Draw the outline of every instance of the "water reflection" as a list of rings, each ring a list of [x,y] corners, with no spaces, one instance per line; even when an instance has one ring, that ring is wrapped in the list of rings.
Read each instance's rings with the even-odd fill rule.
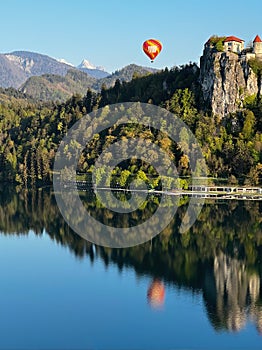
[[[158,309],[162,307],[164,303],[165,297],[165,290],[164,283],[158,279],[154,279],[150,284],[147,293],[147,298],[150,305],[151,306],[156,309]]]
[[[214,263],[213,270],[205,275],[204,295],[205,303],[210,321],[216,330],[221,330],[226,329],[230,331],[239,331],[245,327],[249,318],[254,322],[259,333],[262,331],[262,310],[260,290],[261,280],[258,273],[254,271],[248,271],[246,264],[242,261],[232,258],[221,252],[220,254],[214,257]]]
[[[46,232],[52,240],[69,248],[73,255],[81,259],[88,258],[93,262],[97,259],[102,260],[106,267],[111,264],[116,265],[120,271],[124,268],[133,269],[138,276],[148,276],[151,280],[147,293],[147,302],[153,307],[163,307],[168,308],[168,302],[165,298],[165,290],[167,286],[173,286],[177,289],[188,290],[194,293],[202,294],[207,314],[210,322],[216,331],[241,331],[249,321],[254,324],[258,332],[262,334],[262,290],[261,281],[262,241],[261,218],[262,206],[261,202],[230,201],[222,203],[216,202],[206,203],[195,225],[185,234],[179,234],[177,228],[180,224],[186,210],[186,204],[178,208],[177,214],[173,221],[161,234],[145,244],[125,249],[113,249],[97,246],[82,239],[71,230],[64,221],[57,207],[53,193],[50,189],[38,191],[22,191],[18,192],[9,187],[0,188],[0,233],[6,235],[27,235],[31,229],[37,236]],[[93,213],[111,220],[111,213],[102,208],[96,208],[95,200],[89,193],[85,203]],[[140,220],[149,213],[138,212],[138,216]],[[146,210],[154,209],[154,205],[147,205]],[[156,204],[159,198],[154,198]],[[131,220],[137,220],[134,215]]]

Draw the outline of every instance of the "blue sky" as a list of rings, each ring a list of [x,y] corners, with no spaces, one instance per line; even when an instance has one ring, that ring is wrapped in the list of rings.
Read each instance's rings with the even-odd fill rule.
[[[131,63],[158,68],[172,67],[192,61],[198,62],[202,52],[204,42],[213,34],[238,36],[247,42],[254,39],[256,34],[262,35],[262,0],[243,1],[223,0],[218,1],[196,0],[90,0],[10,0],[0,2],[0,11],[1,15],[0,26],[1,33],[0,48],[1,53],[17,50],[25,50],[43,53],[56,58],[63,58],[77,66],[84,57],[96,65],[103,65],[109,73]],[[163,45],[163,50],[152,65],[141,49],[143,41],[150,38],[159,39]]]

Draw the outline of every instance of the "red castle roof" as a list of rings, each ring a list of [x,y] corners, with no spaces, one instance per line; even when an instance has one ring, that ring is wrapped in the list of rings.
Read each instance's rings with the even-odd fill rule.
[[[245,41],[241,39],[234,36],[229,36],[223,41],[226,42],[235,41],[241,43]]]
[[[260,38],[257,34],[253,42],[253,43],[256,42],[262,42],[261,38]]]

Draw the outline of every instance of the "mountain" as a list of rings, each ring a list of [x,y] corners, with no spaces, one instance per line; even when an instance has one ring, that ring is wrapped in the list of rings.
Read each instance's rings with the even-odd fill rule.
[[[99,92],[102,86],[112,87],[117,79],[128,82],[131,81],[134,75],[140,76],[144,76],[149,74],[156,70],[131,64],[103,79],[97,79],[80,70],[72,69],[72,66],[64,76],[51,74],[45,74],[41,76],[35,76],[31,77],[21,86],[20,90],[35,99],[47,101],[49,100],[64,101],[71,96],[76,93],[84,95],[88,88]]]
[[[69,63],[69,62],[62,58],[63,59],[57,59],[58,62],[66,64],[72,67],[73,67],[75,66],[71,63]]]
[[[1,54],[0,55],[0,86],[5,88],[10,87],[18,88],[28,77],[28,75],[25,71],[21,69],[16,65],[11,62],[5,55]]]
[[[11,62],[18,67],[23,71],[30,75],[34,75],[51,74],[65,75],[70,66],[67,64],[59,62],[55,59],[45,55],[37,53],[25,51],[15,51],[11,53],[5,54],[5,57]]]
[[[94,65],[85,59],[76,67],[69,63],[63,59],[55,59],[46,55],[27,51],[15,51],[10,53],[0,54],[0,87],[6,88],[10,87],[17,88],[21,88],[21,91],[25,91],[32,96],[42,100],[53,99],[63,100],[76,92],[82,94],[87,86],[96,91],[100,90],[102,86],[110,87],[114,85],[117,79],[128,82],[132,79],[134,74],[137,76],[143,76],[158,70],[131,64],[111,74],[105,71],[103,67]],[[76,71],[72,80],[72,70]],[[76,74],[81,71],[83,74]],[[71,71],[69,75],[67,71]]]
[[[41,54],[32,52],[24,51],[16,51],[4,54],[0,54],[0,87],[13,87],[17,88],[21,86],[29,77],[34,76],[39,76],[45,74],[55,74],[63,76],[67,73],[68,69],[73,69],[70,65],[60,62],[46,55]]]
[[[121,69],[116,71],[112,74],[104,78],[98,80],[94,86],[93,87],[94,90],[101,90],[101,87],[104,86],[108,88],[114,85],[117,79],[123,82],[123,81],[127,82],[131,81],[134,75],[139,76],[143,76],[147,75],[151,73],[155,73],[159,70],[152,68],[139,66],[135,64],[131,64]]]
[[[92,87],[95,83],[96,79],[92,77],[81,71],[74,69],[69,69],[65,76],[50,74],[45,74],[41,76],[32,76],[21,86],[20,91],[29,96],[35,99],[40,100],[47,101],[51,100],[60,101],[64,101],[69,98],[74,94],[79,94],[83,95],[86,93],[87,89]]]
[[[68,70],[71,69],[79,70],[84,72],[90,76],[99,79],[104,78],[110,75],[103,67],[94,65],[84,58],[80,65],[76,67],[64,59],[55,59],[46,55],[28,51],[15,51],[10,53],[0,54],[0,87],[11,87],[18,88],[29,78],[33,76],[40,76],[46,74],[52,74],[65,76]]]
[[[84,72],[92,77],[96,78],[97,79],[101,79],[111,75],[107,72],[103,70],[90,68],[77,68],[80,70]]]
[[[96,66],[92,64],[92,63],[85,59],[76,67],[80,70],[86,73],[95,78],[99,79],[104,78],[110,75],[110,73],[106,72],[103,66]]]
[[[77,68],[82,69],[95,69],[105,71],[104,67],[100,66],[96,66],[94,65],[86,59],[85,59],[80,63],[81,64],[77,66]]]
[[[45,55],[37,53],[25,51],[15,51],[4,56],[11,62],[29,75],[31,76],[36,75],[49,74],[66,75],[67,71],[71,67],[67,64],[59,62],[55,59]]]

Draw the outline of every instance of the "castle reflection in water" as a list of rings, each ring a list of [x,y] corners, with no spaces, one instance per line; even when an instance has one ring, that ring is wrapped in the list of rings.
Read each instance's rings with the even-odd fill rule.
[[[227,329],[231,331],[239,331],[244,328],[249,319],[256,325],[258,332],[262,334],[262,308],[260,291],[261,287],[261,280],[258,274],[254,272],[248,272],[244,263],[236,259],[229,257],[222,252],[217,256],[215,256],[213,272],[206,274],[204,290],[204,296],[209,317],[215,329]]]

